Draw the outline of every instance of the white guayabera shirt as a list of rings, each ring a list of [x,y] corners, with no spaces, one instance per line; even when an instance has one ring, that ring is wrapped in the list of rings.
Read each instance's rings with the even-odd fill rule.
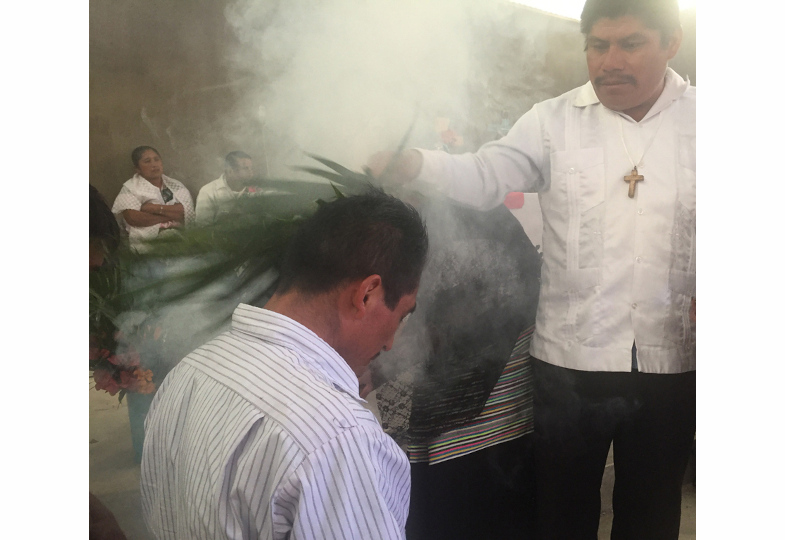
[[[531,355],[556,366],[589,371],[631,371],[631,345],[636,344],[639,371],[653,373],[677,373],[695,370],[695,327],[689,316],[691,298],[695,296],[696,165],[695,160],[695,89],[668,67],[664,91],[647,115],[638,124],[625,114],[609,110],[600,103],[590,83],[537,105],[521,117],[505,137],[485,145],[475,154],[452,155],[421,149],[424,161],[418,181],[437,187],[456,200],[480,208],[491,208],[501,203],[508,192],[538,192],[543,216],[543,248],[542,284]],[[632,163],[645,153],[637,172],[646,178],[637,184],[634,198],[630,198],[624,176],[631,174]]]
[[[155,186],[137,173],[136,175],[124,183],[113,204],[112,211],[116,216],[120,225],[129,235],[130,244],[137,249],[141,247],[143,242],[157,237],[161,229],[160,224],[148,227],[135,227],[127,224],[122,216],[123,210],[140,210],[143,204],[149,202],[162,205],[173,205],[181,202],[184,208],[184,225],[188,226],[193,222],[195,217],[193,201],[189,191],[181,182],[164,175],[162,177],[163,185],[172,191],[173,199],[167,202],[163,198],[161,191]]]
[[[225,207],[229,206],[246,191],[245,188],[239,192],[232,191],[227,182],[223,173],[219,178],[207,184],[201,188],[197,196],[195,212],[196,214],[196,222],[199,224],[210,224],[214,222],[220,213]]]
[[[159,540],[182,539],[402,539],[408,513],[410,478],[407,456],[384,431],[359,396],[357,376],[329,345],[304,326],[277,313],[241,304],[233,314],[232,329],[196,350],[179,363],[160,386],[147,418],[141,477],[142,500],[145,522]]]
[[[237,200],[243,197],[249,197],[273,195],[287,195],[291,193],[278,189],[268,187],[252,186],[243,187],[239,192],[231,190],[225,178],[224,174],[217,179],[212,181],[202,187],[198,193],[195,207],[196,223],[200,225],[208,225],[214,223],[222,214],[233,211]]]

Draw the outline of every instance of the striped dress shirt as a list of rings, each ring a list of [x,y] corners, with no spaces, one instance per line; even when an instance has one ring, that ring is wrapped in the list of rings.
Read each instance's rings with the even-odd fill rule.
[[[372,413],[363,406],[356,376],[334,349],[304,326],[278,313],[241,304],[233,314],[232,328],[190,354],[173,369],[160,386],[147,418],[141,477],[142,504],[145,522],[158,539],[403,539],[409,504],[410,476],[407,456],[383,430]]]

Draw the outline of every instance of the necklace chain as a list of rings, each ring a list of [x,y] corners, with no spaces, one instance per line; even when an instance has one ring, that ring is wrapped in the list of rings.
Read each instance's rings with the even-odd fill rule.
[[[642,153],[636,164],[632,158],[627,147],[623,131],[623,127],[620,115],[616,115],[617,122],[619,126],[621,138],[625,152],[630,162],[634,169],[641,165],[643,158],[653,143],[656,136],[663,121],[664,114],[660,113],[660,118],[654,133]]]

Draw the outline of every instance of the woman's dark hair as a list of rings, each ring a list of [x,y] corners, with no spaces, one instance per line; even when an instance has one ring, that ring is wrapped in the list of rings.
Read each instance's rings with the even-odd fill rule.
[[[421,273],[425,265],[428,247],[428,237],[425,225],[418,212],[412,207],[374,187],[366,194],[344,197],[323,205],[296,231],[284,255],[277,292],[284,293],[293,288],[307,294],[319,294],[329,292],[343,283],[376,274],[381,277],[387,307],[394,310],[403,295],[411,293],[418,287]]]
[[[680,26],[678,0],[587,0],[582,11],[580,25],[582,33],[587,37],[596,22],[602,18],[609,18],[613,19],[627,15],[636,16],[647,27],[660,32],[662,46],[666,45],[673,34]]]
[[[134,167],[138,167],[139,161],[146,150],[150,150],[154,151],[159,157],[161,157],[160,153],[154,148],[150,146],[140,146],[132,150],[131,157]]]
[[[115,250],[119,243],[120,233],[119,226],[115,217],[99,192],[94,186],[90,185],[89,212],[89,236],[91,240],[100,239],[109,253]]]

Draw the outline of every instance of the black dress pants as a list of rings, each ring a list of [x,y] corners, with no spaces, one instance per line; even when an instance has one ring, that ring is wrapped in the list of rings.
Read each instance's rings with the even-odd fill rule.
[[[412,464],[412,486],[409,516],[406,527],[407,540],[529,540],[533,538],[534,494],[532,434],[434,465],[424,463]]]
[[[694,440],[696,417],[695,371],[679,374],[653,374],[633,372],[591,372],[566,369],[532,359],[534,369],[535,465],[537,489],[537,538],[544,540],[596,540],[601,508],[600,490],[609,447],[613,441],[614,476],[612,540],[677,540],[680,522],[682,482]]]

